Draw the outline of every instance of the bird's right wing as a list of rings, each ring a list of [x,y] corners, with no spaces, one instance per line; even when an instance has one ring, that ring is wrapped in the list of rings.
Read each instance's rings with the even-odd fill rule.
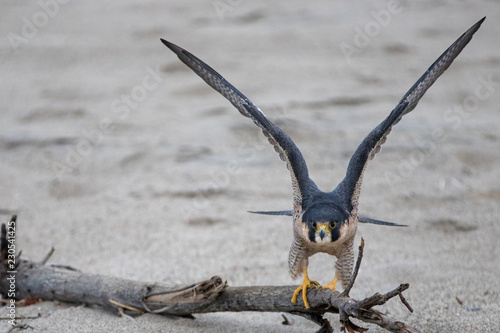
[[[282,211],[248,211],[249,213],[256,214],[266,215],[281,216],[292,216],[293,214],[293,210],[284,210]]]
[[[387,118],[368,134],[359,146],[351,158],[348,167],[345,178],[336,189],[345,199],[350,211],[357,211],[357,207],[363,173],[368,162],[371,159],[380,151],[381,146],[385,141],[393,126],[399,122],[404,115],[412,111],[428,89],[451,64],[469,42],[476,31],[478,30],[485,18],[483,18],[474,25],[455,41],[429,68],[417,81],[403,97]]]
[[[302,206],[303,202],[307,201],[309,194],[313,190],[317,188],[313,181],[309,178],[308,170],[304,159],[301,153],[295,144],[280,128],[269,121],[261,110],[223,77],[217,72],[201,60],[186,50],[168,41],[161,39],[164,44],[177,55],[179,59],[191,69],[209,85],[232,103],[239,111],[243,115],[252,119],[254,123],[262,129],[263,133],[279,154],[281,159],[285,161],[290,172],[292,180],[294,203],[294,210],[302,210]]]

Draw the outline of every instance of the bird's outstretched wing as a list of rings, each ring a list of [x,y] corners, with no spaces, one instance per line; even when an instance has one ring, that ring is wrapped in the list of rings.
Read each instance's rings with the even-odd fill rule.
[[[191,53],[180,47],[163,39],[160,40],[177,55],[179,59],[191,69],[209,85],[232,103],[239,111],[243,115],[252,119],[256,125],[260,127],[270,143],[279,154],[281,159],[285,161],[291,174],[294,200],[294,208],[301,210],[303,202],[307,201],[309,194],[312,190],[317,188],[313,181],[309,178],[307,166],[302,154],[292,140],[278,127],[268,120],[262,111],[237,89],[212,68]]]
[[[359,216],[358,219],[359,222],[364,223],[380,225],[389,226],[403,227],[407,227],[407,225],[384,221],[370,218],[362,216]]]
[[[485,18],[483,18],[474,25],[455,41],[429,68],[410,89],[404,96],[387,118],[368,134],[359,146],[351,158],[347,170],[345,177],[335,190],[339,192],[345,199],[350,212],[357,211],[358,200],[359,196],[363,173],[368,161],[374,157],[380,150],[381,146],[385,141],[393,126],[399,122],[403,116],[413,110],[421,98],[427,90],[450,65],[472,38],[473,34],[478,30]]]
[[[380,225],[388,226],[407,227],[407,225],[399,224],[396,223],[379,220],[374,219],[362,216],[358,216],[358,221],[362,223],[366,223]],[[293,210],[285,210],[283,211],[249,211],[249,213],[260,214],[264,215],[285,216],[292,216],[293,214]]]
[[[283,216],[292,216],[293,214],[293,210],[284,210],[282,211],[248,211],[249,213],[256,214],[266,215]]]

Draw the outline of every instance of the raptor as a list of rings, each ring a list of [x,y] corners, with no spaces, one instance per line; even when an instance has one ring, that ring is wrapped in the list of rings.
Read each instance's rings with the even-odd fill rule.
[[[333,191],[327,192],[322,191],[309,176],[307,165],[299,149],[286,133],[271,122],[259,108],[217,72],[201,60],[186,50],[168,41],[161,39],[164,44],[177,55],[179,59],[189,67],[207,83],[231,102],[242,115],[251,119],[262,131],[289,169],[292,181],[293,197],[293,211],[260,212],[256,213],[293,216],[293,233],[294,237],[289,253],[289,271],[293,279],[303,274],[303,282],[295,291],[292,298],[294,304],[301,291],[305,307],[308,308],[307,289],[311,287],[319,287],[335,289],[339,279],[344,289],[350,281],[354,262],[353,242],[357,229],[358,222],[365,222],[381,224],[392,224],[386,222],[358,216],[358,203],[364,171],[368,163],[380,150],[393,126],[399,122],[403,116],[412,111],[428,89],[449,66],[469,42],[484,20],[484,17],[461,36],[434,62],[401,99],[387,117],[367,135],[352,155],[344,178]],[[334,279],[326,285],[322,286],[308,278],[308,258],[320,251],[337,257],[335,275]]]

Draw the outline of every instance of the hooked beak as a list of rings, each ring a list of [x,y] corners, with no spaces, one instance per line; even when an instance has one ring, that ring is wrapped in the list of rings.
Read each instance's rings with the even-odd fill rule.
[[[330,232],[330,228],[325,224],[321,225],[316,228],[316,235],[315,239],[316,243],[322,243],[322,244],[326,243],[330,243],[332,240],[332,235]]]
[[[325,228],[321,228],[321,229],[318,234],[322,241],[323,239],[326,235],[327,234],[325,230],[323,229]]]

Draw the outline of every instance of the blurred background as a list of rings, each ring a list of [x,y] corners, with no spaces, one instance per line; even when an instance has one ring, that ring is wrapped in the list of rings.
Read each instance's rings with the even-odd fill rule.
[[[486,21],[459,57],[423,98],[418,107],[393,129],[388,141],[366,170],[360,203],[361,215],[410,225],[407,229],[360,225],[357,232],[366,242],[364,262],[352,295],[358,298],[393,289],[404,281],[412,284],[407,296],[416,313],[410,314],[396,301],[382,309],[424,331],[499,331],[499,208],[500,42],[500,4],[495,1],[290,1],[279,3],[240,0],[83,2],[48,0],[3,2],[0,14],[0,124],[0,218],[6,223],[12,214],[18,214],[17,245],[25,257],[38,262],[54,246],[51,263],[70,265],[86,272],[167,284],[188,284],[219,275],[231,285],[279,285],[296,283],[288,275],[287,258],[292,236],[291,218],[254,216],[248,210],[283,210],[292,208],[290,177],[285,167],[258,129],[186,67],[159,41],[162,37],[185,48],[217,70],[264,111],[272,121],[285,130],[303,152],[313,178],[322,190],[332,190],[343,177],[349,158],[366,134],[384,119],[408,89],[452,42],[485,15]],[[19,309],[21,314],[42,316],[26,322],[37,332],[137,330],[147,332],[220,331],[290,332],[315,331],[316,325],[292,316],[293,326],[283,326],[281,314],[213,314],[197,316],[196,321],[145,315],[133,322],[98,310],[47,302]],[[323,284],[333,279],[334,259],[319,254],[310,260],[310,276]]]

